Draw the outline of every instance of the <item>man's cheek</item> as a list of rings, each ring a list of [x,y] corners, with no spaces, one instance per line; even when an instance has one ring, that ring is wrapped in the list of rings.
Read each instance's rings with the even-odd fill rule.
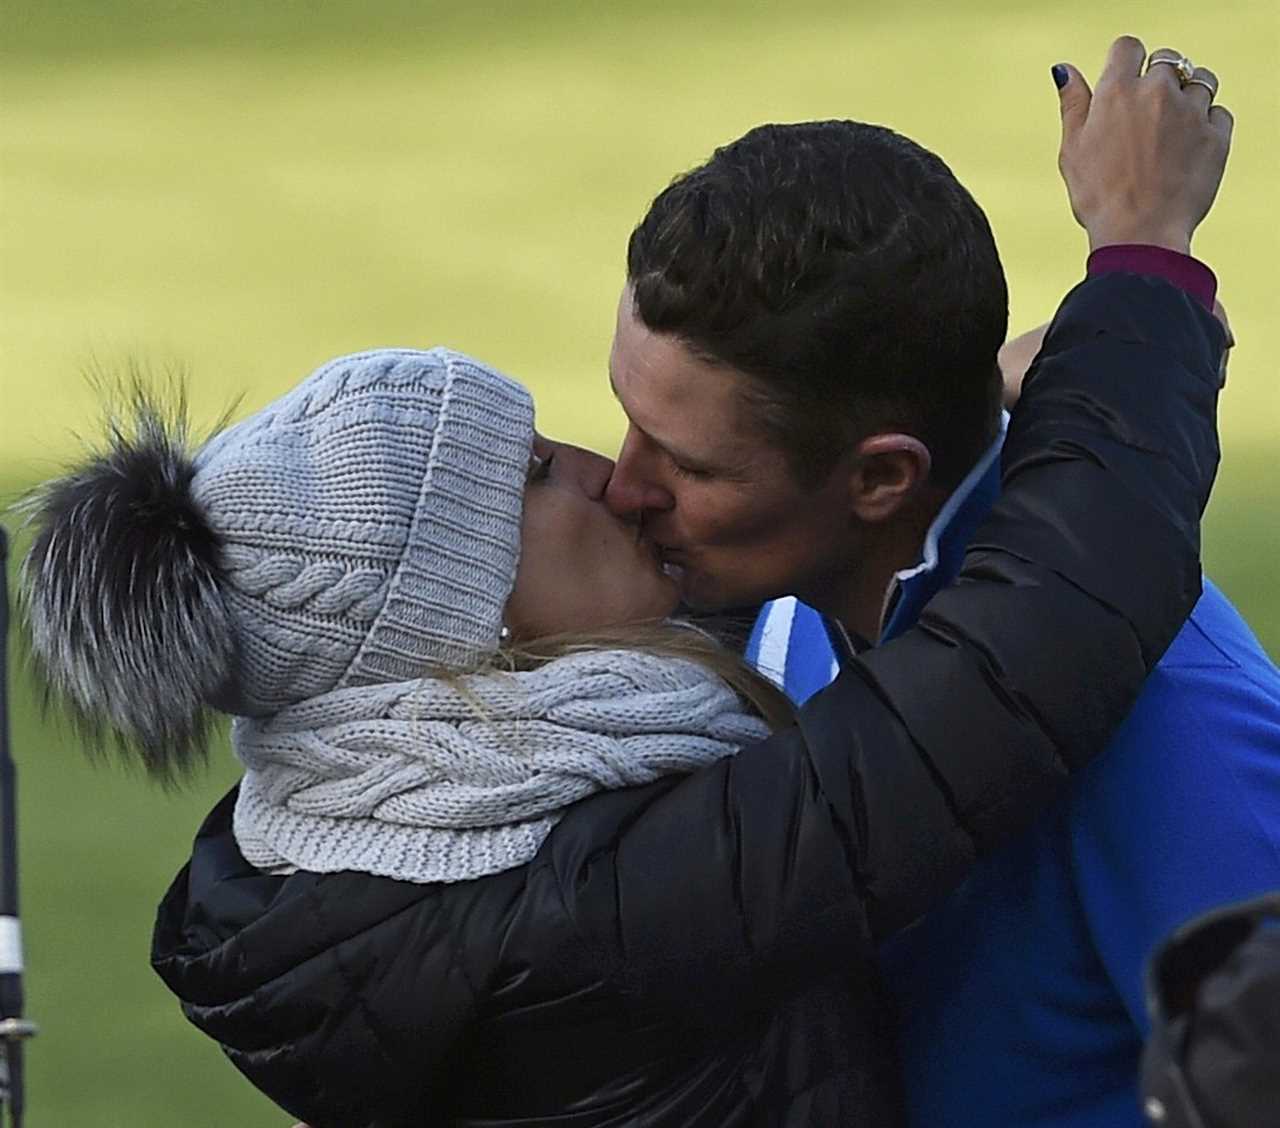
[[[695,545],[702,543],[712,547],[722,544],[731,544],[737,541],[751,521],[750,512],[743,512],[739,497],[718,497],[713,495],[699,497],[696,503],[691,505],[685,516],[688,535]]]
[[[713,513],[706,514],[704,527],[708,530],[706,540],[711,544],[728,548],[748,547],[761,541],[771,529],[776,527],[780,519],[769,520],[765,514],[757,511],[750,505],[744,505],[740,496],[735,494],[731,504]]]

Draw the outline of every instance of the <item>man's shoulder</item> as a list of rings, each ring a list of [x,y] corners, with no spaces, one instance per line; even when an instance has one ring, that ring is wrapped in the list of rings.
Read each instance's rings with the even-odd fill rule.
[[[1105,753],[1080,774],[1072,791],[1073,822],[1090,824],[1113,819],[1141,822],[1146,811],[1152,818],[1175,817],[1180,811],[1193,820],[1212,810],[1215,818],[1254,807],[1267,809],[1280,794],[1280,673],[1236,610],[1217,588],[1206,580],[1203,595],[1180,633],[1151,675],[1138,700]],[[1264,818],[1267,838],[1280,845],[1280,819]]]
[[[1243,672],[1262,675],[1264,681],[1270,680],[1280,685],[1280,674],[1243,617],[1221,590],[1206,578],[1203,584],[1203,592],[1186,623],[1159,664],[1161,670],[1204,667],[1234,668]]]
[[[1207,581],[1203,598],[1146,685],[1136,705],[1103,754],[1078,775],[1069,791],[1063,837],[1055,843],[1069,861],[1075,898],[1089,920],[1089,935],[1136,1023],[1143,1023],[1141,966],[1157,939],[1190,917],[1220,903],[1257,894],[1280,883],[1280,675],[1231,603]]]
[[[1201,599],[1152,674],[1125,727],[1130,729],[1135,722],[1166,728],[1179,719],[1180,704],[1211,716],[1242,711],[1259,711],[1273,717],[1280,725],[1280,672],[1236,608],[1218,588],[1206,579]]]

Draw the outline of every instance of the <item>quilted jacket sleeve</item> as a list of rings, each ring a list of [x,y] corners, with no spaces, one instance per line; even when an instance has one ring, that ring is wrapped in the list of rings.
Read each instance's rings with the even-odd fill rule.
[[[879,938],[915,919],[962,879],[974,860],[1022,829],[1059,793],[1068,776],[1104,747],[1200,594],[1199,521],[1218,461],[1214,413],[1222,330],[1191,298],[1161,280],[1109,274],[1080,284],[1064,302],[1028,381],[1004,450],[1004,496],[976,537],[960,580],[929,603],[916,629],[860,658],[802,710],[798,726],[678,782],[589,801],[562,821],[542,857],[555,868],[568,912],[614,959],[617,975],[645,1005],[718,1005],[749,995],[753,1003],[848,967]]]

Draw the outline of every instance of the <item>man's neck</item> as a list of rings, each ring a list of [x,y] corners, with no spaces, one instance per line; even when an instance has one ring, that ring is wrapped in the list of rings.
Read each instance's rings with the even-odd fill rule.
[[[846,632],[872,644],[879,642],[883,630],[895,612],[888,600],[897,592],[896,578],[904,570],[915,574],[928,552],[931,567],[940,564],[940,552],[949,558],[945,573],[930,586],[914,589],[916,605],[959,569],[954,549],[969,539],[999,493],[999,451],[1007,416],[1001,416],[991,443],[954,490],[928,486],[889,521],[864,527],[849,555],[850,568],[835,577],[823,592],[800,595],[805,602],[842,626]],[[962,538],[945,551],[942,544],[948,536]],[[945,508],[945,528],[933,529]],[[930,548],[926,543],[931,535],[938,539]]]
[[[931,488],[913,506],[868,533],[856,567],[847,574],[837,589],[818,598],[805,600],[827,616],[835,619],[851,634],[873,643],[879,640],[889,596],[897,573],[914,565],[920,560],[924,540],[929,528],[948,496],[945,491]]]

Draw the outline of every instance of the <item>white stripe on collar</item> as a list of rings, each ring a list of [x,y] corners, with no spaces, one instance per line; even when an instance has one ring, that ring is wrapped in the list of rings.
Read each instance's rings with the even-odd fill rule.
[[[1005,438],[1010,417],[1008,411],[1002,411],[998,434],[996,438],[946,501],[929,527],[924,540],[921,559],[915,566],[896,572],[893,580],[900,584],[915,577],[932,571],[937,567],[939,542],[944,531],[956,513],[988,471],[993,461],[998,458]],[[894,589],[891,583],[890,592]]]
[[[758,649],[754,663],[756,670],[781,688],[784,684],[786,665],[792,627],[796,611],[797,601],[795,596],[783,596],[770,602],[762,628]]]

